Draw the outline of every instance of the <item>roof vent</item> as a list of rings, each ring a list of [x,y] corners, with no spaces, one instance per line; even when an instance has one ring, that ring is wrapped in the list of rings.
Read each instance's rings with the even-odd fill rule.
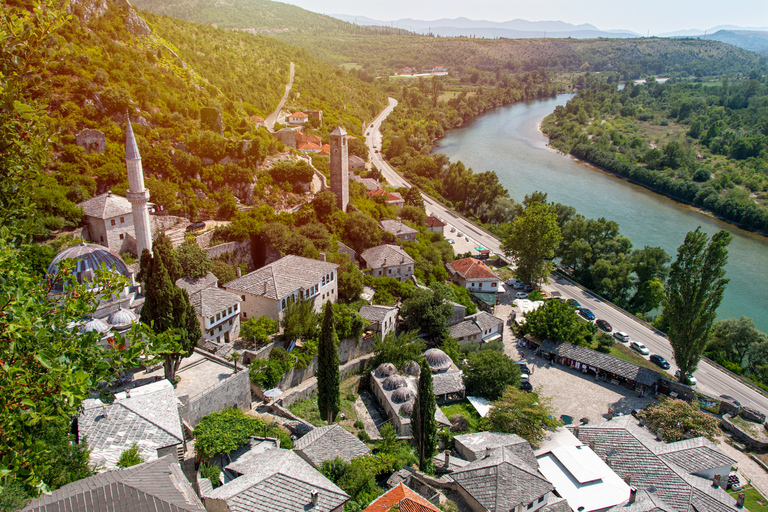
[[[311,494],[311,498],[312,506],[315,507],[318,505],[319,495],[318,491],[316,490],[312,490],[310,494]]]
[[[486,457],[490,457],[492,449],[490,446],[486,446]]]

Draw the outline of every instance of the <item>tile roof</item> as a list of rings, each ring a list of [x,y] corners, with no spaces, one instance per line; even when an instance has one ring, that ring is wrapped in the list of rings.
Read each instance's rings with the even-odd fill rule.
[[[365,261],[368,268],[374,269],[383,268],[387,266],[410,265],[415,263],[414,259],[409,256],[403,249],[396,245],[385,244],[367,249],[361,253],[360,258]]]
[[[446,224],[436,217],[430,215],[426,219],[426,225],[429,227],[444,227]]]
[[[675,511],[688,512],[690,504],[693,504],[698,512],[708,512],[736,510],[735,500],[721,488],[713,489],[710,480],[691,474],[672,460],[671,455],[691,448],[684,446],[667,445],[658,441],[647,429],[638,426],[633,417],[620,417],[597,425],[583,425],[579,427],[578,439],[583,442],[595,441],[595,452],[603,459],[609,458],[611,468],[620,476],[630,475],[632,486],[660,499]],[[718,457],[710,460],[719,465],[727,459]]]
[[[463,375],[461,371],[457,370],[450,370],[446,372],[433,374],[433,390],[435,395],[440,395],[452,393],[459,393],[465,390],[465,386],[463,382]]]
[[[336,269],[340,265],[332,263],[293,255],[287,255],[279,260],[225,284],[225,288],[231,288],[235,290],[267,297],[274,300],[278,300],[300,290],[306,290],[319,283],[324,275]]]
[[[520,505],[535,501],[554,489],[553,485],[539,473],[530,445],[526,444],[499,447],[492,450],[490,455],[476,460],[466,466],[455,471],[449,476],[486,509],[490,511],[506,511],[514,509]],[[525,455],[520,448],[524,446],[530,453],[530,457]],[[530,458],[534,458],[532,464]]]
[[[348,159],[348,163],[350,167],[354,167],[360,169],[365,168],[366,163],[364,159],[356,155],[349,155]]]
[[[316,151],[320,151],[321,147],[317,144],[312,142],[305,142],[307,143],[300,144],[298,147],[299,150]]]
[[[467,318],[473,320],[481,330],[491,329],[500,325],[503,327],[504,320],[501,319],[481,310],[477,313]]]
[[[250,117],[250,120],[256,123],[262,123],[266,120],[265,119],[259,116],[254,115]]]
[[[171,455],[124,469],[104,472],[66,485],[48,495],[32,501],[22,512],[104,512],[108,511],[157,512],[206,511],[194,492],[173,456]]]
[[[607,512],[677,512],[676,510],[668,505],[655,494],[651,494],[645,491],[637,491],[634,503],[631,504],[627,502],[615,506],[607,510]]]
[[[217,286],[218,280],[216,276],[213,273],[209,272],[204,276],[196,278],[183,277],[177,280],[175,283],[177,287],[185,289],[191,295],[203,289]]]
[[[136,443],[144,460],[157,459],[157,449],[183,444],[183,433],[178,410],[178,400],[175,395],[173,386],[166,379],[130,390],[130,397],[126,397],[126,392],[117,393],[113,404],[107,405],[96,399],[88,399],[83,402],[83,412],[78,418],[80,436],[87,438],[87,443],[91,450],[91,459],[102,463],[108,469],[114,469],[122,453]]]
[[[363,442],[342,427],[336,424],[314,429],[299,439],[294,444],[294,451],[300,456],[316,468],[320,467],[325,460],[329,460],[339,457],[348,462],[356,457],[368,454],[370,450]]]
[[[216,489],[205,493],[204,498],[225,500],[231,512],[304,512],[311,504],[311,491],[318,491],[318,505],[311,508],[313,512],[329,512],[341,506],[349,499],[348,495],[291,450],[278,449],[260,453],[243,462],[238,461],[228,465],[227,469],[242,475]]]
[[[400,309],[395,306],[377,305],[363,305],[360,310],[360,315],[367,320],[374,322],[383,322],[387,314],[392,311],[397,311]]]
[[[241,298],[238,294],[216,287],[212,288],[206,288],[190,295],[190,302],[195,309],[197,315],[203,318],[207,318],[217,314],[238,303],[241,302]]]
[[[399,202],[403,201],[403,199],[398,192],[389,192],[380,188],[376,188],[367,192],[368,197],[371,198],[381,195],[385,196],[387,202]]]
[[[499,281],[500,279],[486,264],[481,261],[474,258],[464,258],[456,261],[446,263],[446,266],[452,275],[457,273],[468,280],[484,282],[491,281]]]
[[[363,512],[389,512],[394,505],[400,512],[440,512],[440,509],[435,506],[420,495],[402,483],[400,483],[372,502]]]
[[[541,351],[558,355],[583,363],[645,385],[650,386],[657,382],[661,375],[653,370],[633,364],[624,360],[583,347],[564,342],[556,342],[550,339],[545,339],[540,348]]]
[[[527,444],[526,440],[515,434],[492,432],[478,432],[476,433],[463,434],[454,437],[454,442],[464,447],[474,455],[474,460],[485,456],[487,447],[495,448],[505,446]],[[535,462],[535,457],[531,451],[531,462]]]
[[[94,217],[100,219],[107,219],[132,214],[132,205],[125,197],[109,192],[104,193],[77,204],[82,207],[85,215],[90,217]]]
[[[410,234],[414,234],[418,233],[418,231],[405,224],[401,221],[397,220],[386,219],[379,222],[384,230],[393,234],[397,236]]]
[[[717,449],[714,443],[702,437],[684,440],[666,445],[663,450],[658,452],[659,456],[664,460],[675,464],[691,474],[697,474],[718,467],[735,465],[736,461]]]
[[[301,118],[308,117],[308,115],[306,113],[302,112],[298,111],[300,112],[295,112],[289,115],[291,116],[288,117]]]

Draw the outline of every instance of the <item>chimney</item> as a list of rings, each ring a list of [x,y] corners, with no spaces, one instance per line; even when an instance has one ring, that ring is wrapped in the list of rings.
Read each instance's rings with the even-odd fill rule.
[[[630,493],[628,501],[628,504],[632,504],[634,503],[636,499],[637,489],[633,487],[630,487]]]
[[[579,434],[579,430],[580,430],[579,426],[575,426],[573,429],[573,435],[578,439]]]
[[[624,481],[629,487],[631,484],[631,474],[626,474],[624,477]]]
[[[324,252],[320,252],[320,260],[324,262],[326,261],[326,253]]]
[[[594,440],[590,440],[589,443],[589,447],[593,452],[595,449],[595,442]]]
[[[243,277],[242,276],[242,272],[241,267],[238,266],[236,269],[236,274],[237,278]]]
[[[712,485],[714,488],[718,488],[720,487],[721,475],[719,474],[715,474],[713,477],[713,481]]]
[[[486,447],[486,448],[486,457],[490,457],[492,448],[489,446]]]
[[[317,490],[312,490],[311,493],[311,498],[312,506],[315,507],[318,505],[318,501],[319,497],[318,492]]]
[[[450,450],[446,450],[444,451],[445,459],[444,466],[447,468],[450,464]]]
[[[268,285],[266,281],[264,281],[264,288],[263,292],[266,296],[267,292],[267,289]]]
[[[745,493],[741,492],[738,495],[736,504],[737,508],[742,508],[744,507],[745,497]]]
[[[662,441],[663,441],[663,439],[664,429],[659,429],[657,433],[657,440]]]
[[[611,459],[610,457],[606,457],[605,460],[605,464],[609,467],[611,467]]]

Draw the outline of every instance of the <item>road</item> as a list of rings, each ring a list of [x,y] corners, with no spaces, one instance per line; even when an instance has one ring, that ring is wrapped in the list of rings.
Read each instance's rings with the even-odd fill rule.
[[[608,321],[615,330],[626,332],[632,341],[639,341],[646,345],[652,354],[660,354],[673,365],[669,371],[673,376],[677,368],[674,364],[673,352],[668,340],[632,316],[599,299],[588,292],[560,277],[553,275],[549,285],[543,286],[546,291],[559,291],[565,299],[573,298],[579,301],[581,305],[590,309],[597,317]],[[696,388],[703,392],[716,396],[727,395],[733,397],[742,404],[768,413],[768,397],[702,360],[694,375],[698,381]],[[428,214],[435,216],[476,242],[497,254],[502,254],[500,240],[442,206],[427,196],[423,196]],[[389,98],[389,105],[376,117],[368,131],[367,143],[372,161],[392,186],[410,188],[410,184],[395,171],[384,159],[380,153],[382,137],[380,130],[381,123],[397,105],[395,98]]]
[[[294,73],[295,69],[294,62],[290,62],[289,83],[285,87],[285,92],[277,107],[274,112],[269,115],[265,121],[265,126],[270,132],[274,132],[274,125],[277,121],[280,113],[285,102],[286,101],[292,87],[294,79]]]

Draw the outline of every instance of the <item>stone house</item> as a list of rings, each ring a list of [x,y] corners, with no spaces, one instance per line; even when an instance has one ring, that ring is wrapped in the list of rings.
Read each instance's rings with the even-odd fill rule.
[[[240,328],[240,308],[241,296],[217,287],[218,281],[212,273],[208,273],[207,275],[197,279],[183,278],[177,280],[176,285],[187,290],[190,298],[190,302],[195,309],[202,333],[201,345],[210,340],[218,343],[229,343],[239,338]]]
[[[470,257],[446,263],[446,267],[454,283],[458,285],[466,288],[472,292],[478,292],[497,293],[500,289],[502,281],[486,264],[475,258]]]
[[[319,313],[326,301],[336,302],[338,298],[337,264],[293,255],[288,255],[276,261],[224,285],[225,290],[238,294],[242,300],[241,309],[242,321],[254,317],[265,316],[279,321],[285,308],[293,301],[301,299],[314,299],[314,310]]]
[[[384,197],[387,204],[393,206],[397,208],[402,208],[404,205],[404,200],[400,194],[396,192],[389,192],[379,188],[375,190],[370,190],[366,193],[370,199],[380,196]]]
[[[480,311],[477,313],[467,317],[460,323],[450,326],[449,331],[451,337],[456,339],[461,343],[467,343],[471,342],[482,343],[498,340],[503,340],[504,321],[484,311]]]
[[[406,281],[413,276],[415,261],[399,246],[386,244],[374,247],[366,250],[361,253],[360,258],[371,271],[372,277],[392,277],[402,282]]]
[[[430,232],[435,232],[443,234],[445,225],[441,220],[434,216],[427,216],[426,223],[427,227]]]
[[[84,231],[84,237],[91,241],[102,245],[119,254],[125,252],[136,252],[136,246],[132,207],[131,203],[124,197],[110,192],[107,192],[77,204],[83,208],[86,227]]]
[[[324,461],[339,457],[346,462],[350,462],[354,458],[370,453],[370,449],[362,441],[339,425],[333,423],[332,425],[316,428],[303,436],[294,443],[293,451],[318,470]]]
[[[309,121],[309,117],[306,113],[302,112],[294,112],[287,117],[287,124],[302,125]]]
[[[380,334],[383,340],[387,335],[395,330],[399,308],[395,306],[377,305],[363,305],[360,310],[360,315],[368,321],[368,328]]]
[[[416,241],[418,232],[417,230],[405,224],[400,220],[385,219],[380,221],[380,224],[383,230],[394,235],[398,242],[405,241]]]

